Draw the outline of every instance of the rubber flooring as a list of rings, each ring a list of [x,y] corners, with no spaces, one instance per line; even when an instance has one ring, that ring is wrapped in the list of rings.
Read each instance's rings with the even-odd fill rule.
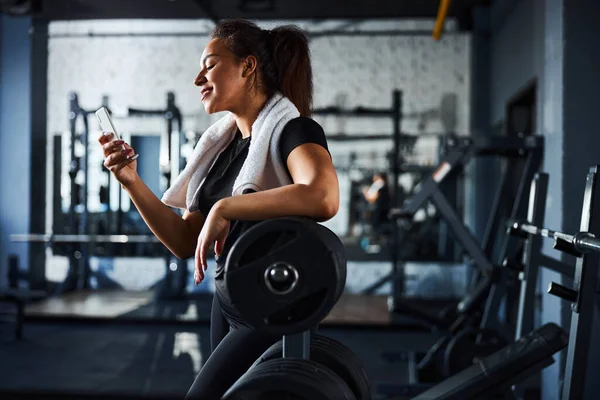
[[[55,323],[28,321],[25,326],[24,338],[18,341],[14,337],[14,327],[10,324],[0,324],[0,399],[25,398],[81,399],[86,398],[108,399],[115,398],[182,399],[209,353],[209,331],[206,325],[191,326],[147,325],[90,324],[61,322]],[[391,364],[380,357],[383,353],[391,351],[421,351],[429,348],[435,339],[433,335],[420,332],[400,332],[364,329],[351,331],[336,327],[320,328],[320,333],[341,341],[353,351],[362,361],[371,381],[374,399],[378,399],[377,387],[380,383],[404,383],[407,378],[406,364],[401,362]]]

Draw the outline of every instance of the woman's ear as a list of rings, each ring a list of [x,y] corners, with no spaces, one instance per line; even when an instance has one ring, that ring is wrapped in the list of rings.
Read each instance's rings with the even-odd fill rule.
[[[243,64],[243,68],[242,77],[246,78],[252,75],[256,72],[257,68],[257,60],[255,56],[249,56],[244,59]]]

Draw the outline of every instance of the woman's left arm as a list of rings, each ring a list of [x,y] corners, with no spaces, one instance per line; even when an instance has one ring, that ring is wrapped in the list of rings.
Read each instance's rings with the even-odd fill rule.
[[[210,246],[215,242],[215,254],[220,255],[223,249],[224,242],[229,231],[229,220],[259,221],[288,216],[299,216],[311,218],[320,222],[328,220],[336,215],[339,207],[339,185],[337,175],[328,151],[320,145],[312,143],[305,143],[295,148],[288,156],[287,165],[293,180],[293,184],[269,190],[237,196],[227,197],[217,202],[210,211],[198,240],[198,245],[196,251],[196,283],[198,284],[203,278],[207,265],[206,259]]]
[[[325,221],[336,215],[339,205],[339,187],[337,175],[328,152],[322,146],[312,143],[305,143],[295,148],[288,156],[287,165],[293,180],[293,184],[269,190],[238,196],[229,197],[221,200],[215,205],[221,215],[228,220],[263,220],[287,216],[302,216],[312,218],[319,221]]]

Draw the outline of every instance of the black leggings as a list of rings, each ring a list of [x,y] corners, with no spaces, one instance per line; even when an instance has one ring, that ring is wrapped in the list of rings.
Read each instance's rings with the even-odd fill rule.
[[[200,372],[197,376],[187,394],[186,399],[219,400],[229,388],[271,345],[281,339],[281,335],[274,335],[254,329],[242,326],[231,328],[227,320],[222,313],[220,304],[215,293],[211,314],[211,354],[204,364]]]

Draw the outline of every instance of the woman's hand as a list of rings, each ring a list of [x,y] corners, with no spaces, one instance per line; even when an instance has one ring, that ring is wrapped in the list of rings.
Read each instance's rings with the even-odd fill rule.
[[[230,222],[221,215],[220,208],[217,202],[211,209],[205,221],[199,236],[195,254],[195,270],[194,277],[196,286],[203,281],[207,267],[207,254],[211,246],[214,243],[215,254],[218,256],[222,253],[225,241],[230,229]]]
[[[116,179],[125,187],[133,183],[137,177],[137,156],[132,148],[122,140],[111,140],[114,134],[110,132],[104,132],[98,139],[98,143],[102,144],[103,153],[105,159],[103,165],[112,172]]]

